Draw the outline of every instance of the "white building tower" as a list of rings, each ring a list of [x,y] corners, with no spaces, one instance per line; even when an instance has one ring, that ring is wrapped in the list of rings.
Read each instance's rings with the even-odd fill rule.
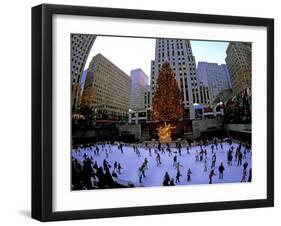
[[[164,39],[156,39],[155,55],[155,59],[151,63],[151,103],[152,103],[156,88],[158,75],[162,64],[166,61],[168,61],[176,75],[176,80],[184,98],[185,114],[186,119],[195,119],[195,113],[194,104],[209,105],[211,101],[210,99],[208,87],[205,86],[199,79],[197,74],[195,58],[192,53],[191,45],[189,40],[173,39]]]

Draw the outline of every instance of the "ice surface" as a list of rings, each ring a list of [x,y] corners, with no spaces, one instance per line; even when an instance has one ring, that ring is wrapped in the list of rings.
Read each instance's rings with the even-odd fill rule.
[[[192,146],[190,150],[190,154],[187,154],[186,147],[182,147],[181,156],[179,156],[177,148],[171,148],[172,152],[172,157],[166,150],[165,153],[160,153],[162,165],[157,166],[155,148],[151,149],[152,156],[149,155],[149,151],[143,146],[139,148],[141,154],[140,158],[134,151],[132,145],[123,145],[123,155],[117,145],[111,145],[111,153],[109,150],[109,144],[106,144],[104,150],[99,144],[100,155],[95,155],[93,150],[89,148],[81,149],[80,153],[73,149],[72,152],[72,157],[76,158],[81,162],[83,162],[83,157],[84,153],[93,157],[93,161],[97,161],[98,165],[101,166],[104,159],[109,162],[111,166],[110,171],[113,171],[113,166],[115,161],[119,162],[123,168],[118,176],[118,180],[131,181],[136,186],[162,186],[164,175],[166,171],[169,173],[170,177],[176,179],[177,170],[173,165],[173,159],[174,155],[177,155],[177,161],[181,163],[180,171],[182,175],[180,178],[180,182],[175,185],[204,184],[209,184],[209,176],[212,158],[212,152],[211,145],[206,146],[207,154],[207,163],[208,168],[207,172],[204,172],[204,161],[195,161],[196,150],[200,151],[200,146]],[[237,161],[235,161],[235,151],[238,144],[233,142],[231,146],[225,142],[223,144],[223,150],[218,144],[218,151],[214,146],[214,151],[217,157],[215,169],[216,176],[213,177],[213,183],[220,183],[241,182],[243,171],[243,163],[247,160],[249,164],[247,170],[246,181],[248,178],[249,170],[252,166],[251,152],[247,152],[246,159],[242,159],[242,166],[237,166]],[[142,184],[139,183],[138,170],[144,161],[145,156],[148,161],[148,170],[145,172],[146,176],[143,180]],[[234,148],[232,166],[227,166],[227,152],[232,145]],[[225,168],[223,179],[219,179],[218,167],[222,161]],[[189,167],[192,170],[191,181],[187,183],[187,171]],[[106,148],[108,151],[108,158],[106,158]],[[244,151],[243,145],[240,151]]]

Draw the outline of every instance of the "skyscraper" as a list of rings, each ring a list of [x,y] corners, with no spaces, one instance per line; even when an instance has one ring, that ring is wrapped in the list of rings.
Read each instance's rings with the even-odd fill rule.
[[[129,76],[105,57],[101,54],[98,54],[93,57],[91,62],[89,66],[83,92],[82,101],[87,99],[87,103],[90,107],[95,110],[96,116],[97,119],[116,120],[120,121],[125,120],[127,121],[129,109],[131,89],[131,80]],[[93,100],[89,103],[89,99]]]
[[[71,34],[71,71],[72,93],[72,109],[74,110],[78,107],[80,98],[80,94],[81,90],[80,83],[81,78],[84,68],[86,62],[90,51],[95,40],[96,36],[87,34]]]
[[[151,63],[151,99],[152,101],[156,90],[158,74],[160,70],[162,64],[166,61],[170,62],[171,67],[176,75],[176,80],[184,98],[185,116],[186,119],[195,119],[195,112],[194,105],[195,103],[205,105],[210,105],[210,97],[208,88],[200,81],[198,75],[197,75],[195,58],[192,53],[192,49],[189,40],[173,39],[156,39],[155,54],[155,59]]]
[[[210,93],[213,99],[214,98],[223,90],[231,88],[231,85],[228,70],[225,64],[218,65],[217,63],[199,62],[198,63],[198,74],[199,78],[203,83],[204,85],[209,87]]]
[[[133,110],[144,110],[145,108],[145,96],[146,86],[148,86],[148,76],[144,73],[142,69],[138,68],[138,69],[133,70],[130,72],[131,82],[131,95],[130,108]]]
[[[251,76],[252,71],[251,68],[252,50],[251,43],[234,42],[230,42],[226,51],[227,55],[226,59],[227,66],[229,70],[230,76],[231,81],[234,92],[238,92],[245,88],[250,87],[251,87],[251,80],[252,74]]]

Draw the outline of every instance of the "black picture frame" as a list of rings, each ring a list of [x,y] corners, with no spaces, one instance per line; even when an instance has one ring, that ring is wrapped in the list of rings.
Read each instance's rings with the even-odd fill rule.
[[[42,221],[71,220],[76,219],[118,217],[127,216],[189,212],[237,209],[247,208],[268,207],[274,206],[274,19],[230,16],[196,14],[172,12],[150,11],[126,9],[55,5],[43,4],[32,8],[32,218]],[[136,19],[189,22],[219,24],[228,25],[242,25],[266,27],[267,31],[267,123],[267,165],[267,198],[254,200],[217,202],[186,204],[176,204],[152,206],[87,210],[79,210],[56,212],[52,210],[52,133],[52,100],[53,96],[52,91],[52,19],[55,14],[89,16]]]

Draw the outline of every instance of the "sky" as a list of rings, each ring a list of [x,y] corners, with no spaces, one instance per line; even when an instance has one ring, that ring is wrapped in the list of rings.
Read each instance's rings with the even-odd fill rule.
[[[97,36],[95,41],[89,54],[85,67],[87,69],[93,56],[100,53],[106,57],[123,71],[129,75],[131,70],[135,69],[140,68],[150,77],[150,66],[151,60],[155,59],[155,39],[147,38],[140,38],[105,36]],[[228,42],[201,41],[193,40],[191,43],[192,50],[197,64],[200,61],[206,61],[212,63],[225,64],[226,50]]]
[[[212,63],[225,64],[226,52],[227,47],[229,42],[204,41],[191,41],[191,46],[194,57],[195,55],[196,63],[200,61],[206,61],[210,63]]]

